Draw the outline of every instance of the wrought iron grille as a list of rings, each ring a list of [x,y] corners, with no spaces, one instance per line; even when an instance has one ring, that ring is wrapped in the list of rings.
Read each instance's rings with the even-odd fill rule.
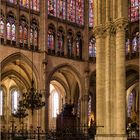
[[[66,130],[60,131],[56,131],[56,129],[50,129],[46,132],[44,132],[38,127],[39,128],[35,130],[31,129],[33,130],[27,130],[29,131],[22,129],[24,130],[16,130],[12,132],[13,131],[7,131],[3,132],[2,130],[1,135],[1,140],[93,140],[94,136],[94,135],[90,129],[90,132],[88,126],[83,125],[85,126],[81,126],[74,129],[68,128],[64,129]]]

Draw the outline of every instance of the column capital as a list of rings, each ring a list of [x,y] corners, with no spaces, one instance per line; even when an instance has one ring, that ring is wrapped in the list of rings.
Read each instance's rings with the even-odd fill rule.
[[[101,23],[101,25],[95,26],[93,32],[96,38],[101,38],[104,34],[104,30],[105,32],[104,27]]]
[[[124,18],[118,18],[120,19],[116,19],[114,22],[114,27],[115,25],[116,32],[124,32],[128,24],[128,20]]]
[[[105,36],[110,35],[115,35],[116,31],[115,28],[115,24],[114,26],[113,22],[109,22],[105,24]]]

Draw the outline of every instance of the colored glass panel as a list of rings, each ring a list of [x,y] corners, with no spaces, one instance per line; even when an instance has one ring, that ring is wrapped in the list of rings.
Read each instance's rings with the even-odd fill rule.
[[[64,19],[66,18],[66,0],[57,0],[57,17]]]
[[[126,53],[127,55],[130,51],[130,39],[127,39],[126,44]]]
[[[7,28],[7,39],[10,40],[15,40],[16,36],[16,29],[14,17],[9,16],[7,20],[7,26],[6,24]]]
[[[89,57],[96,57],[96,49],[95,42],[95,38],[91,38],[89,42]]]
[[[4,98],[3,91],[4,90],[0,90],[0,116],[2,116],[4,111],[4,107],[3,109],[4,105],[4,101],[3,96]]]
[[[68,56],[71,57],[72,57],[74,53],[74,52],[73,48],[74,50],[73,45],[73,38],[71,33],[69,33],[67,38],[67,42]]]
[[[0,37],[3,38],[4,36],[4,21],[3,17],[0,17]]]
[[[15,25],[13,23],[12,25],[11,28],[12,26],[11,34],[11,38],[14,42],[15,39],[16,33]]]
[[[137,32],[132,40],[132,53],[134,53],[138,52],[139,46],[139,32]]]
[[[93,21],[94,17],[93,8],[94,8],[93,4],[93,0],[89,0],[89,27],[93,27]]]
[[[133,22],[139,20],[140,14],[139,7],[140,9],[140,0],[130,0],[129,7],[129,18],[131,22]]]
[[[7,24],[7,39],[10,40],[11,40],[11,26],[9,22]]]
[[[76,56],[81,58],[82,50],[82,45],[81,40],[82,42],[81,37],[80,35],[77,35],[76,42]]]
[[[82,24],[83,26],[83,14],[84,8],[84,4],[83,0],[76,0],[76,23],[78,24]]]
[[[63,32],[61,31],[59,31],[57,35],[58,46],[57,50],[61,52],[65,51],[64,50],[63,46],[64,44],[64,39]]]
[[[24,7],[29,8],[29,0],[20,0],[20,5]]]
[[[56,16],[56,0],[48,0],[48,14],[51,15]]]
[[[17,0],[8,0],[8,2],[12,3],[17,4]]]
[[[68,21],[75,22],[75,0],[67,0],[67,19]]]
[[[52,30],[50,29],[48,32],[48,48],[52,50],[54,50],[54,34]]]

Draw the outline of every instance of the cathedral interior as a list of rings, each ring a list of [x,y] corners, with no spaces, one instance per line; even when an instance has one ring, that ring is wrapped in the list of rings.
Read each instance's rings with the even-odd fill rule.
[[[0,3],[0,85],[0,140],[139,140],[139,115],[140,111],[139,104],[140,95],[139,88],[139,60],[140,38],[139,28],[140,10],[140,0],[1,0]]]

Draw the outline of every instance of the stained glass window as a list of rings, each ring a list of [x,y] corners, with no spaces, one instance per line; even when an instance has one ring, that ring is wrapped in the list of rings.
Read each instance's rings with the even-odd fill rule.
[[[83,13],[84,9],[84,4],[83,0],[76,0],[76,23],[81,24],[83,24],[83,17],[84,11]]]
[[[89,96],[88,107],[88,116],[92,115],[91,114],[91,96]]]
[[[33,45],[33,30],[31,26],[30,33],[30,45]]]
[[[11,26],[9,22],[7,24],[7,39],[10,40],[11,40]]]
[[[80,99],[78,99],[78,106],[77,113],[77,117],[80,117],[80,111],[81,107],[80,103]]]
[[[3,91],[4,90],[0,89],[0,116],[2,116],[4,111],[4,98]]]
[[[40,9],[40,0],[30,0],[30,8],[34,10],[35,11],[39,11]]]
[[[16,37],[16,29],[14,17],[10,16],[8,16],[7,23],[6,27],[7,25],[7,38],[8,40],[12,40],[15,41]]]
[[[89,41],[89,57],[96,57],[96,52],[95,39],[93,36]]]
[[[1,13],[0,18],[0,37],[3,38],[4,36],[4,17]]]
[[[66,18],[66,0],[57,0],[57,17],[64,19]]]
[[[37,46],[38,46],[38,32],[36,28],[34,31],[34,45]]]
[[[68,32],[67,41],[67,49],[68,57],[73,57],[74,55],[73,41],[73,34],[70,32]]]
[[[11,3],[17,4],[17,0],[6,0]]]
[[[133,110],[134,111],[135,111],[135,107],[136,97],[135,91],[133,91],[129,94],[128,99],[127,107],[128,107],[127,111],[128,117],[130,117]]]
[[[55,16],[56,16],[56,0],[48,0],[48,14]]]
[[[73,22],[75,22],[75,5],[76,7],[75,3],[76,4],[75,1],[76,0],[67,0],[67,20]]]
[[[12,26],[11,33],[12,40],[15,40],[16,33],[15,35],[16,28],[15,30],[15,24],[12,24],[11,28]]]
[[[126,53],[127,55],[130,51],[130,39],[127,39],[126,42]]]
[[[11,96],[11,100],[12,106],[11,107],[12,113],[16,113],[17,109],[18,109],[19,99],[20,95],[18,90],[14,89],[13,91],[12,89]]]
[[[132,41],[132,53],[134,53],[138,52],[139,46],[139,32],[137,32],[133,38]]]
[[[35,20],[33,20],[31,25],[30,34],[30,45],[32,45],[36,48],[33,49],[39,49],[37,48],[38,46],[38,28],[37,21]]]
[[[130,0],[129,5],[129,18],[131,22],[133,22],[139,20],[140,14],[139,7],[140,9],[140,0]]]
[[[22,43],[22,34],[23,30],[21,24],[19,27],[19,42]]]
[[[55,41],[55,34],[52,28],[50,27],[48,31],[48,49],[50,50],[54,50],[55,48],[54,49]]]
[[[20,43],[27,44],[28,40],[28,33],[27,22],[24,18],[23,16],[21,20],[20,19],[19,33]]]
[[[89,27],[93,27],[93,21],[94,17],[93,8],[94,8],[93,4],[93,0],[89,0]]]
[[[29,8],[29,0],[20,0],[20,5],[24,7]]]
[[[76,40],[76,57],[81,59],[82,57],[82,42],[81,35],[77,35]]]
[[[64,38],[63,31],[61,30],[59,30],[57,34],[57,51],[61,53],[61,55],[64,51]]]
[[[52,102],[53,106],[52,104],[53,107],[52,114],[53,117],[56,117],[59,111],[59,96],[57,91],[56,90],[52,93],[53,95]]]

